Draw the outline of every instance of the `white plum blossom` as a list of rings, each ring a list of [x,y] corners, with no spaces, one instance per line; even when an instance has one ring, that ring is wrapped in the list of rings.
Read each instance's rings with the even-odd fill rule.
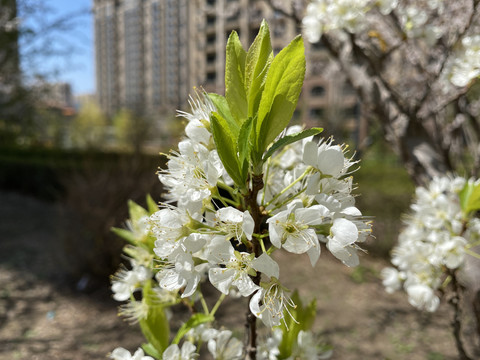
[[[149,217],[148,215],[144,215],[135,220],[131,219],[127,220],[126,223],[127,228],[132,234],[135,239],[139,242],[141,242],[148,236],[149,232]]]
[[[480,77],[480,35],[465,36],[461,41],[461,45],[452,56],[446,65],[443,75],[454,85],[460,87],[466,86],[474,79]]]
[[[189,103],[192,112],[190,113],[178,110],[177,115],[183,117],[189,121],[185,128],[185,132],[188,138],[189,138],[193,141],[202,143],[207,147],[210,145],[212,136],[208,128],[210,121],[210,114],[217,110],[207,94],[201,91],[196,91],[195,97],[189,95]]]
[[[187,237],[190,233],[189,225],[191,221],[191,218],[187,212],[181,208],[171,206],[160,210],[150,216],[150,222],[151,230],[156,239],[154,253],[161,258],[167,257],[175,251],[181,243],[179,240]]]
[[[111,288],[114,294],[113,297],[116,301],[124,301],[128,300],[135,291],[140,289],[143,283],[148,279],[152,277],[151,271],[147,267],[141,266],[136,265],[134,261],[132,261],[133,268],[132,270],[128,270],[124,268],[120,269],[112,278],[112,284]]]
[[[149,356],[145,356],[144,352],[142,348],[137,349],[133,355],[127,350],[121,347],[114,349],[110,355],[109,356],[110,358],[116,360],[154,360],[153,358]]]
[[[415,284],[407,287],[406,290],[408,294],[408,299],[410,304],[418,309],[425,310],[429,312],[435,312],[439,306],[440,300],[435,294],[433,289],[424,284]]]
[[[211,353],[215,360],[239,360],[243,358],[243,343],[239,340],[233,337],[231,330],[222,330],[224,331],[219,331],[215,337],[208,340],[207,346],[210,353]]]
[[[433,178],[428,187],[417,187],[415,200],[411,206],[412,213],[406,218],[404,230],[400,233],[397,246],[392,251],[392,263],[398,269],[388,268],[382,271],[383,284],[390,293],[403,288],[407,292],[410,304],[420,309],[432,312],[437,310],[440,301],[436,293],[444,281],[448,271],[454,271],[461,268],[465,262],[466,250],[470,239],[478,239],[478,230],[475,226],[477,219],[465,219],[460,204],[459,194],[467,182],[461,177],[446,177]]]
[[[302,21],[307,39],[313,43],[318,42],[323,34],[335,31],[346,31],[353,34],[367,33],[371,29],[375,29],[376,22],[374,17],[377,11],[385,16],[395,11],[405,37],[412,39],[424,39],[427,45],[433,45],[443,35],[444,31],[442,27],[431,23],[430,18],[434,15],[442,15],[444,7],[443,1],[419,0],[412,2],[401,2],[397,0],[312,0],[307,7],[305,15]]]
[[[305,28],[305,33],[310,42],[317,42],[320,38],[322,34],[334,30],[344,29],[352,33],[362,30],[365,26],[364,17],[366,12],[369,10],[370,0],[313,0],[307,7],[305,16],[303,20],[303,24]]]
[[[338,145],[332,145],[332,139],[326,142],[321,140],[318,144],[312,141],[306,143],[304,147],[303,160],[306,164],[314,167],[324,175],[328,175],[332,177],[337,178],[345,173],[352,163],[344,157],[344,149]]]
[[[401,275],[403,274],[396,269],[391,267],[387,267],[387,268],[382,269],[381,274],[382,280],[383,278],[382,283],[385,288],[386,292],[391,293],[401,289],[402,285],[402,280],[404,280],[404,276]]]
[[[272,331],[272,335],[262,341],[259,341],[257,355],[258,360],[277,360],[280,353],[279,347],[281,343],[283,335],[282,330],[278,328],[274,328]]]
[[[188,341],[184,341],[181,348],[176,344],[172,344],[166,348],[162,355],[162,360],[194,360],[199,356],[196,352],[196,346]]]
[[[376,7],[377,5],[380,11],[383,15],[387,15],[391,13],[398,5],[399,0],[376,0],[375,3]]]
[[[191,254],[179,251],[174,260],[168,264],[156,274],[156,278],[161,288],[170,291],[178,290],[185,287],[181,297],[189,297],[194,293],[205,270],[205,266],[203,264],[195,265]]]
[[[428,23],[429,19],[429,14],[423,9],[412,4],[402,9],[399,16],[400,22],[408,38],[423,38],[428,45],[434,45],[437,40],[443,35],[442,28]]]
[[[297,337],[297,345],[294,349],[291,358],[292,359],[312,360],[327,359],[331,357],[333,351],[329,350],[325,351],[319,346],[318,339],[315,339],[314,335],[309,331],[300,330]]]
[[[320,225],[323,221],[323,218],[329,215],[328,209],[321,205],[315,205],[308,208],[293,208],[282,211],[268,219],[270,239],[273,245],[279,248],[283,246],[287,251],[298,254],[304,253],[316,244],[317,238],[315,229],[310,226]]]
[[[328,209],[322,205],[314,205],[308,208],[289,209],[281,212],[268,219],[270,238],[272,244],[278,248],[282,247],[288,251],[297,254],[308,253],[312,261],[312,265],[316,263],[320,254],[320,246],[316,232],[312,226],[323,224],[325,217],[329,215]]]
[[[330,235],[328,238],[327,247],[331,253],[346,265],[352,267],[359,265],[359,259],[356,250],[355,243],[358,239],[358,229],[353,222],[343,218],[339,218],[334,220],[333,224],[330,230]]]
[[[140,300],[136,300],[132,299],[127,303],[123,304],[119,307],[119,315],[124,317],[129,323],[134,324],[138,323],[141,320],[147,318],[150,307],[144,297]]]
[[[281,321],[284,317],[284,311],[289,312],[289,307],[294,309],[295,305],[285,292],[285,290],[276,280],[272,280],[270,283],[262,284],[262,287],[251,297],[249,304],[250,311],[268,327],[272,327],[280,325]]]
[[[222,176],[224,169],[216,150],[211,151],[206,147],[189,139],[185,139],[178,144],[179,152],[172,152],[167,163],[168,170],[162,170],[159,174],[160,181],[169,189],[168,198],[178,202],[178,205],[187,209],[191,209],[192,214],[201,210],[204,202],[211,198],[211,190],[217,183],[218,179]]]
[[[230,243],[221,237],[216,237],[210,245],[209,254],[208,259],[214,259],[216,264],[222,267],[213,265],[209,270],[208,276],[211,283],[214,286],[221,292],[227,295],[230,291],[231,287],[235,286],[240,294],[245,297],[249,296],[260,287],[254,283],[250,276],[255,273],[255,270],[261,272],[270,277],[279,278],[279,265],[264,252],[259,258],[255,258],[253,254],[235,251]]]
[[[240,242],[243,235],[249,240],[251,240],[254,228],[254,221],[248,210],[242,212],[232,207],[227,207],[225,208],[221,208],[217,210],[215,219],[216,221],[217,228],[225,233],[228,238],[232,237],[236,239]]]

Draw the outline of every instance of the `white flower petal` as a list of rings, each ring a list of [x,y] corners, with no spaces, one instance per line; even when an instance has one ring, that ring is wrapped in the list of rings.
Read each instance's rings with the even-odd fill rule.
[[[263,253],[257,258],[256,258],[252,261],[252,265],[254,269],[260,272],[265,274],[270,277],[274,277],[278,279],[279,277],[279,266],[267,253]]]
[[[339,218],[334,220],[333,224],[330,231],[337,242],[344,246],[350,245],[354,243],[358,238],[358,229],[354,223],[346,219]]]
[[[131,355],[129,351],[123,348],[119,347],[119,348],[114,349],[110,355],[110,359],[111,358],[115,360],[131,360]]]
[[[345,158],[343,153],[340,147],[335,146],[320,152],[318,156],[318,161],[317,168],[324,174],[330,175],[334,177],[338,177],[341,173],[341,172],[344,167]]]
[[[218,289],[221,293],[228,295],[231,286],[236,274],[236,270],[232,269],[224,268],[211,268],[209,271],[209,279],[212,285]]]

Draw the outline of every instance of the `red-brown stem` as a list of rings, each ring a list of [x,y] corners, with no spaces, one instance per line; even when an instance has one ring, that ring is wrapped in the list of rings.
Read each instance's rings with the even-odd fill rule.
[[[252,183],[251,188],[245,198],[247,207],[255,223],[254,232],[258,234],[261,232],[262,214],[257,203],[257,197],[258,193],[263,187],[263,175],[252,175]],[[257,340],[256,319],[255,315],[251,312],[249,306],[246,317],[246,328],[247,332],[246,349],[246,359],[251,360],[256,360],[257,347],[256,340]],[[252,239],[252,246],[251,251],[257,257],[260,255],[261,249],[258,239],[254,237]],[[261,273],[258,271],[256,276],[252,277],[253,282],[257,285],[260,285]],[[249,303],[251,298],[253,295],[249,297]]]

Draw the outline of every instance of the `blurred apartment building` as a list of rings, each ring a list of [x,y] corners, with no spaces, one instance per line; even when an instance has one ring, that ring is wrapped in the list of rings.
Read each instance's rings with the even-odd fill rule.
[[[275,55],[301,31],[293,20],[272,9],[267,3],[260,0],[94,0],[96,64],[97,68],[97,93],[100,106],[110,116],[123,106],[141,114],[158,114],[167,109],[178,109],[184,107],[188,96],[195,86],[202,86],[205,90],[220,93],[224,93],[224,71],[226,42],[232,30],[236,30],[244,47],[248,48],[258,32],[262,19],[266,19],[270,26],[272,45]],[[300,121],[313,125],[318,124],[320,119],[333,116],[340,112],[347,117],[354,119],[359,111],[354,93],[345,90],[345,83],[324,75],[328,59],[324,49],[306,43],[307,63],[307,73],[303,91],[296,114]]]

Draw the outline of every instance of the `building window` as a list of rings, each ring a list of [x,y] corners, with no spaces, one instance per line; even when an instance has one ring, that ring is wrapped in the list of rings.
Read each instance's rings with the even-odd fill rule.
[[[344,112],[346,117],[349,118],[356,118],[359,116],[360,112],[360,108],[357,102],[355,105],[347,108],[345,108]]]
[[[312,118],[321,118],[323,115],[323,109],[321,108],[311,108],[309,112],[309,117]]]
[[[215,63],[216,59],[216,53],[207,53],[206,58],[207,64],[211,64]]]
[[[216,34],[209,34],[206,39],[207,45],[211,45],[215,44],[216,40]]]
[[[214,15],[207,15],[207,19],[206,20],[208,25],[212,25],[215,24],[216,20],[216,16]]]
[[[313,87],[312,87],[311,91],[311,95],[315,97],[319,97],[324,95],[325,94],[325,90],[323,86],[318,85]]]
[[[216,80],[216,72],[209,72],[206,74],[207,78],[207,82],[215,82]]]

